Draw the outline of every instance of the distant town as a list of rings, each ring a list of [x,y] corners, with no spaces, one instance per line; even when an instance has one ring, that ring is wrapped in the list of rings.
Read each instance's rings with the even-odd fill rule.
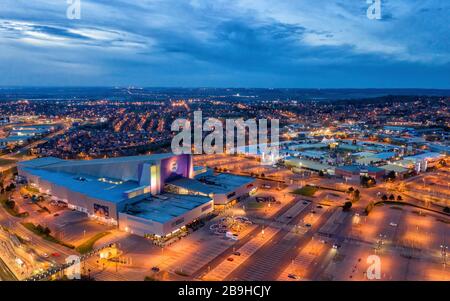
[[[142,89],[132,88],[0,88],[0,168],[1,172],[0,223],[0,279],[36,281],[67,279],[109,281],[132,280],[247,280],[303,281],[308,280],[450,280],[448,249],[450,242],[450,93],[446,90],[347,90],[167,88]],[[249,147],[237,148],[235,154],[172,154],[171,141],[175,134],[170,125],[178,118],[193,119],[194,111],[201,111],[204,118],[230,118],[279,120],[280,131],[277,156],[271,156],[268,165],[264,152],[250,152]]]

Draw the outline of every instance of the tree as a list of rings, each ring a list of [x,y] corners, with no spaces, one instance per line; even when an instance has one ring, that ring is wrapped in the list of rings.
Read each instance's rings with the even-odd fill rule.
[[[375,178],[368,176],[362,176],[360,182],[363,187],[371,187],[377,184]]]
[[[353,194],[353,201],[356,202],[360,200],[360,191],[357,189],[356,189]]]
[[[401,195],[398,195],[397,197],[397,201],[402,201],[403,200]]]
[[[325,175],[323,171],[321,169],[318,174],[321,178],[322,177]]]
[[[370,215],[369,214],[372,210],[374,207],[374,202],[372,201],[366,206],[365,211],[366,215]]]
[[[8,208],[13,209],[15,208],[15,202],[11,200],[8,200],[4,203],[6,204]]]
[[[386,196],[385,193],[382,197],[383,202],[384,201],[388,200],[387,194]]]
[[[392,193],[389,197],[389,200],[394,201],[395,199],[395,197]]]
[[[350,210],[352,207],[352,202],[345,202],[345,204],[343,206],[343,210],[346,211]]]
[[[396,178],[396,173],[394,171],[390,171],[386,176],[386,179],[390,181],[394,181]]]
[[[36,230],[40,233],[44,233],[44,229],[40,224],[36,226]]]
[[[51,230],[47,227],[46,226],[43,230],[43,234],[47,236],[49,236],[51,232]]]
[[[351,193],[355,190],[354,189],[353,187],[349,187],[347,191],[347,193]]]
[[[448,206],[443,209],[443,210],[445,213],[449,213],[450,215],[450,209]]]

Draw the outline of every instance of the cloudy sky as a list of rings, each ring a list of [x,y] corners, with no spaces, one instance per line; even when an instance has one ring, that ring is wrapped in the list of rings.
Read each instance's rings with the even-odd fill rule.
[[[364,0],[113,0],[81,0],[81,20],[67,19],[67,0],[0,0],[0,85],[51,86],[168,86],[341,88],[385,87],[450,88],[450,0],[382,0],[381,20],[370,20],[366,14],[369,4]]]

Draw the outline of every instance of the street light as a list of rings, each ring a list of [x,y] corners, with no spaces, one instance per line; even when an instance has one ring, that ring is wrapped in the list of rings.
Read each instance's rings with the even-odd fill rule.
[[[447,254],[448,246],[444,245],[440,245],[441,250],[441,254],[444,266],[446,265]]]

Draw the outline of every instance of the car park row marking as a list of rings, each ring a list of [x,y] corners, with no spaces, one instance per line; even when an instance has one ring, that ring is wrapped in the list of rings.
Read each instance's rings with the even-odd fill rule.
[[[265,244],[281,230],[279,229],[269,227],[264,229],[264,233],[262,232],[248,242],[236,251],[240,253],[240,256],[233,256],[228,258],[224,260],[217,266],[209,272],[204,276],[204,280],[217,281],[225,279],[229,275],[238,267],[243,263],[252,255]],[[231,261],[227,260],[230,258],[234,259]]]

